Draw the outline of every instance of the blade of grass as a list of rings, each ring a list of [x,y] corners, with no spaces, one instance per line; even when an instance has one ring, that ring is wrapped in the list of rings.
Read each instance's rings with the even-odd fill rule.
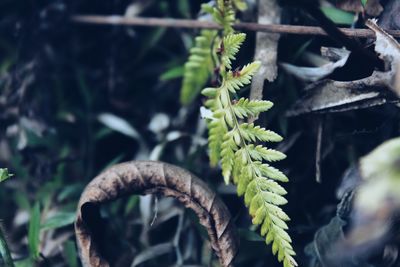
[[[37,202],[33,208],[31,214],[28,233],[28,243],[30,254],[33,259],[38,259],[39,257],[40,232],[40,204]]]
[[[3,259],[5,266],[6,267],[14,267],[14,265],[9,248],[4,235],[3,232],[2,228],[0,226],[0,254]]]

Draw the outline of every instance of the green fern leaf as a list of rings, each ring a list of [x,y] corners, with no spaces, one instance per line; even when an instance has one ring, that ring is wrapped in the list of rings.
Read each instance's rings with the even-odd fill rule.
[[[240,34],[232,34],[227,36],[223,38],[220,49],[221,53],[222,53],[221,58],[222,63],[229,69],[231,69],[232,60],[235,60],[235,56],[238,52],[240,47],[244,41],[246,37],[247,36],[243,33],[238,33]]]
[[[207,30],[203,30],[200,36],[196,37],[195,41],[195,45],[190,51],[190,56],[184,68],[184,74],[181,91],[180,99],[181,103],[185,105],[189,104],[196,98],[200,91],[205,85],[209,79],[211,74],[213,70],[212,53],[213,42],[216,35],[216,31]]]
[[[269,164],[262,164],[259,162],[255,162],[254,164],[255,168],[255,172],[260,176],[264,176],[269,178],[275,180],[282,182],[288,182],[288,180],[287,176],[277,169],[268,165]]]
[[[234,158],[237,147],[233,137],[233,132],[229,132],[225,134],[222,145],[221,146],[221,155],[222,159],[221,162],[225,183],[228,184],[230,180],[233,167]]]
[[[240,98],[233,106],[233,110],[236,116],[242,119],[246,117],[255,116],[259,115],[262,112],[268,111],[273,105],[273,103],[269,101],[265,101],[255,100],[251,101],[248,99],[244,98]]]
[[[286,158],[285,154],[279,151],[271,149],[268,149],[260,145],[257,146],[251,145],[248,146],[249,153],[252,159],[259,161],[265,160],[271,162],[273,162],[282,160]]]
[[[208,123],[209,136],[208,140],[209,146],[209,150],[210,162],[212,166],[216,166],[220,160],[220,156],[221,146],[223,142],[223,138],[225,134],[227,131],[225,126],[222,120],[220,119],[216,119]]]
[[[283,153],[254,143],[259,141],[264,142],[282,142],[282,137],[274,132],[248,123],[240,123],[241,119],[257,116],[262,112],[269,110],[274,105],[268,101],[251,101],[245,98],[241,98],[237,101],[231,101],[241,88],[251,83],[251,79],[260,67],[260,62],[253,62],[238,70],[232,70],[232,63],[245,39],[245,34],[235,34],[232,27],[235,20],[235,9],[245,8],[244,0],[217,0],[217,7],[203,6],[203,10],[209,12],[217,23],[224,27],[222,39],[218,50],[216,62],[220,62],[219,74],[222,81],[219,88],[206,88],[201,93],[208,98],[204,105],[213,112],[212,119],[208,119],[209,137],[209,151],[211,164],[216,165],[220,160],[224,179],[227,184],[232,180],[236,184],[238,196],[244,196],[244,203],[249,209],[253,224],[260,226],[260,230],[267,244],[272,244],[272,252],[285,267],[293,267],[298,266],[294,259],[295,253],[291,244],[292,240],[287,232],[289,216],[279,207],[288,203],[284,196],[288,192],[277,182],[287,182],[288,179],[285,174],[264,162],[273,162],[281,160],[286,157]],[[197,68],[201,65],[202,51],[194,48],[190,67]]]
[[[212,14],[215,21],[219,24],[224,27],[225,35],[227,35],[233,33],[234,31],[232,27],[234,23],[236,18],[235,17],[236,13],[234,7],[234,6],[231,0],[217,0],[217,7],[215,8],[214,9]]]
[[[224,85],[230,92],[234,93],[239,90],[244,86],[250,84],[252,76],[257,72],[261,65],[260,61],[256,61],[254,62],[249,64],[243,67],[241,70],[237,71],[230,71],[227,73],[227,77],[225,81],[224,80],[225,85]]]
[[[231,41],[238,40],[238,36],[232,36],[225,39],[231,48],[226,48],[226,59],[220,59],[223,65],[222,70],[227,69],[227,73],[221,72],[222,82],[220,88],[206,88],[201,92],[209,98],[206,103],[213,113],[214,120],[209,123],[210,156],[211,162],[215,164],[217,159],[221,160],[222,171],[226,184],[232,179],[237,186],[237,192],[239,196],[244,196],[245,205],[249,208],[249,212],[253,218],[252,222],[261,227],[261,233],[265,238],[267,244],[272,244],[272,251],[283,264],[288,267],[298,266],[293,257],[295,253],[291,245],[291,240],[286,231],[288,227],[286,222],[290,219],[280,206],[288,203],[284,196],[287,192],[277,181],[287,183],[288,179],[285,174],[264,162],[273,162],[281,160],[286,157],[283,153],[254,143],[258,141],[267,142],[280,142],[283,138],[274,132],[249,123],[239,123],[240,120],[268,110],[272,107],[272,103],[268,101],[251,101],[243,97],[237,101],[232,101],[233,96],[244,86],[250,83],[252,77],[260,67],[258,62],[249,64],[238,71],[231,71],[231,63],[240,46],[241,41]]]
[[[279,142],[283,140],[283,138],[279,135],[272,131],[264,129],[259,126],[255,126],[252,122],[251,124],[247,123],[244,123],[240,125],[240,129],[243,136],[246,140],[250,142],[254,142],[257,140],[265,142]]]

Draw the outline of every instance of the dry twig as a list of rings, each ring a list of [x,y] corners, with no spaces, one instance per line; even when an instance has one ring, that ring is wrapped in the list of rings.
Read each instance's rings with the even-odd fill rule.
[[[87,15],[76,15],[71,18],[73,22],[89,24],[114,25],[136,26],[151,27],[181,28],[198,29],[222,29],[219,25],[211,22],[185,19],[176,19],[133,17],[131,18],[120,16],[109,16]],[[233,27],[238,30],[264,32],[286,34],[311,35],[327,35],[321,27],[289,25],[266,24],[250,23],[237,23]],[[371,38],[375,37],[374,32],[368,29],[361,29],[339,28],[346,36],[362,38]],[[386,30],[386,32],[396,38],[400,37],[400,30]]]

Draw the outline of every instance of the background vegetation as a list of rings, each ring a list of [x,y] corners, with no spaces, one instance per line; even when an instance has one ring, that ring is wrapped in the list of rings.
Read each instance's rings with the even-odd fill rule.
[[[210,167],[207,152],[206,126],[198,111],[204,99],[199,97],[190,106],[182,106],[179,101],[183,67],[197,30],[84,25],[71,22],[71,14],[130,14],[155,17],[196,18],[202,1],[173,0],[143,1],[114,0],[110,1],[41,1],[1,0],[0,7],[0,161],[15,176],[0,185],[0,211],[1,225],[18,266],[81,266],[77,258],[73,230],[73,223],[78,199],[85,185],[104,168],[118,162],[145,159],[160,160],[186,168],[203,179],[220,194],[234,216],[241,238],[241,247],[236,266],[280,266],[261,237],[251,230],[251,221],[242,200],[236,196],[234,187],[224,185],[220,169]],[[306,245],[313,242],[316,231],[336,215],[337,193],[354,180],[341,181],[346,171],[348,177],[360,158],[385,141],[399,135],[399,108],[393,103],[396,98],[389,92],[383,96],[390,103],[377,105],[367,101],[335,106],[336,110],[328,108],[315,112],[302,112],[297,116],[286,116],[302,100],[306,83],[280,69],[277,80],[265,88],[264,97],[275,104],[273,109],[260,117],[258,123],[281,134],[286,139],[275,148],[287,154],[287,159],[276,165],[292,180],[286,185],[288,204],[285,209],[291,218],[289,233],[292,237],[300,266],[313,266],[314,255],[305,252]],[[194,266],[216,264],[203,229],[197,224],[192,213],[185,211],[172,200],[134,196],[109,205],[102,212],[108,223],[109,250],[117,266]],[[279,61],[300,65],[309,64],[309,53],[320,54],[320,46],[339,46],[328,37],[282,35],[279,46]],[[345,81],[369,76],[375,68],[350,57],[345,66],[333,72],[328,78]],[[283,24],[317,25],[301,6],[284,6]],[[355,19],[355,13],[340,11],[332,5],[325,8],[326,15],[346,27],[363,25],[363,18]],[[238,57],[238,67],[250,61],[254,55],[254,33],[248,33],[248,38]],[[316,182],[316,151],[321,123],[323,128],[320,183]],[[255,19],[255,9],[251,8],[240,17],[247,22]],[[384,7],[394,1],[382,1]],[[373,40],[363,40],[366,46]],[[393,18],[392,30],[397,27]]]

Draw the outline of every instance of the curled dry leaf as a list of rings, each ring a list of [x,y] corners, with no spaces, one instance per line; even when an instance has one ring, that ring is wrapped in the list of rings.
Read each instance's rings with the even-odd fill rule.
[[[376,36],[375,50],[386,63],[388,70],[383,72],[381,71],[374,71],[371,76],[362,79],[351,81],[343,81],[323,80],[312,84],[306,89],[307,93],[299,100],[295,104],[287,113],[290,117],[312,112],[326,112],[343,111],[363,108],[390,103],[398,103],[400,94],[400,45],[396,40],[377,25],[375,20],[368,20],[366,24],[369,28],[375,32]],[[395,93],[397,97],[386,90],[381,90],[386,87]]]
[[[193,210],[199,218],[201,224],[207,229],[212,247],[219,258],[222,267],[231,267],[238,248],[238,240],[235,233],[235,229],[229,212],[225,205],[207,185],[197,177],[181,168],[161,162],[143,161],[134,161],[113,166],[99,175],[90,182],[83,193],[78,206],[75,230],[81,260],[84,267],[107,267],[111,265],[100,253],[98,238],[93,234],[89,216],[94,214],[99,216],[99,205],[112,201],[120,197],[132,194],[159,194],[164,196],[173,197],[180,201],[184,206]]]
[[[365,23],[370,29],[374,31],[376,35],[375,50],[390,68],[391,69],[387,72],[389,76],[386,81],[386,85],[390,88],[399,96],[400,96],[400,60],[400,45],[395,39],[376,24],[376,20],[369,20]]]

